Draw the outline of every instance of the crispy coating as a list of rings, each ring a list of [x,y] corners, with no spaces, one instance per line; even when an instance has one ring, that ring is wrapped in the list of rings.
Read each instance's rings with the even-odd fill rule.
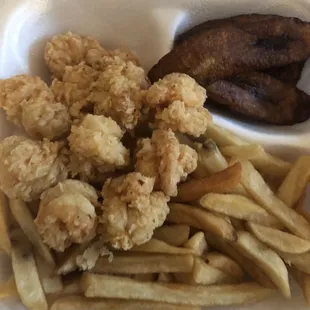
[[[75,154],[80,161],[86,160],[102,172],[108,172],[113,171],[116,169],[120,169],[129,164],[129,152],[120,141],[123,135],[123,132],[116,122],[110,118],[88,114],[79,125],[72,126],[70,135],[68,139],[71,152]]]
[[[77,191],[70,191],[68,192],[64,191],[64,192],[46,204],[40,204],[40,208],[36,219],[35,220],[38,230],[43,240],[48,246],[57,251],[62,252],[73,243],[78,243],[80,244],[89,241],[95,237],[97,222],[97,218],[94,205],[82,194]]]
[[[60,152],[61,146],[59,142],[50,142],[46,140],[40,141],[35,141],[19,136],[11,136],[0,142],[0,189],[10,198],[20,198],[26,201],[37,200],[43,191],[61,181],[67,178],[68,172],[60,156]]]
[[[41,205],[46,205],[52,201],[54,199],[60,196],[65,193],[78,193],[82,195],[91,202],[94,206],[98,206],[98,195],[94,187],[90,185],[89,184],[78,180],[68,179],[66,181],[60,182],[55,186],[43,192],[40,198],[41,200]]]
[[[54,79],[52,83],[51,88],[55,96],[56,100],[61,102],[68,106],[70,113],[73,118],[81,118],[83,114],[81,111],[82,109],[86,109],[90,104],[88,97],[91,91],[91,87],[94,82],[98,79],[99,72],[81,62],[80,64],[73,66],[66,66],[64,74],[62,80]],[[90,113],[91,111],[91,105],[90,107]]]
[[[139,66],[139,62],[136,56],[128,49],[117,49],[109,51],[105,50],[105,49],[101,47],[99,48],[93,48],[89,50],[86,56],[86,63],[95,69],[101,71],[105,71],[106,67],[112,64],[118,63],[119,64],[125,62],[131,62],[138,66]]]
[[[45,61],[48,67],[55,77],[61,78],[65,72],[66,66],[73,66],[78,64],[86,59],[86,56],[89,50],[94,49],[100,49],[102,48],[97,40],[92,38],[79,35],[69,32],[56,36],[52,37],[51,41],[48,41],[45,47],[44,56]]]
[[[110,242],[113,247],[117,249],[129,250],[135,245],[143,244],[152,238],[154,229],[162,225],[169,211],[167,203],[169,198],[161,192],[152,192],[155,179],[146,177],[139,173],[131,173],[114,179],[108,179],[105,183],[102,192],[104,199],[102,207],[103,213],[99,220],[101,224],[101,230],[106,241]]]
[[[194,171],[197,167],[198,156],[195,150],[186,145],[180,144],[172,131],[170,129],[166,130],[156,130],[154,131],[151,139],[143,139],[138,142],[138,150],[136,154],[136,170],[146,176],[156,178],[156,187],[162,190],[168,196],[177,196],[177,184],[181,181],[185,181],[188,175]]]
[[[166,108],[162,110],[158,110],[155,116],[155,124],[161,129],[166,129],[170,128],[174,131],[179,131],[183,133],[198,137],[204,133],[207,129],[208,123],[212,121],[212,117],[208,110],[202,107],[194,108],[186,106],[184,102],[180,101],[175,101]]]
[[[28,135],[36,139],[41,139],[44,137],[53,140],[57,138],[60,138],[69,132],[71,124],[71,119],[67,109],[64,105],[59,102],[49,102],[46,100],[39,98],[36,100],[32,100],[23,108],[22,117],[22,124],[24,128]]]
[[[206,90],[197,83],[194,79],[189,76],[185,74],[179,73],[171,73],[158,81],[151,86],[148,90],[146,96],[146,103],[153,107],[160,105],[166,106],[177,100],[183,101],[188,107],[202,107],[206,99]]]
[[[36,139],[41,139],[45,137],[52,140],[59,138],[66,134],[69,130],[71,122],[68,110],[63,104],[54,101],[54,97],[53,94],[45,83],[38,77],[33,77],[25,75],[19,75],[8,79],[0,81],[0,105],[5,111],[9,120],[20,126],[23,126],[28,135]]]
[[[144,93],[142,90],[149,88],[149,82],[143,69],[130,62],[125,62],[123,61],[119,63],[114,63],[106,67],[93,87],[92,92],[89,98],[94,104],[94,110],[95,114],[108,116],[115,120],[122,128],[129,129],[133,129],[136,125],[141,116],[141,112],[142,102],[144,98]]]

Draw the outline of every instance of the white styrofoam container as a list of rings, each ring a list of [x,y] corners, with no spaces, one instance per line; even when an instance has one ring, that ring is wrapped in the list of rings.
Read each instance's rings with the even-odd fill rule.
[[[6,78],[17,74],[26,73],[40,76],[48,81],[49,75],[43,59],[43,51],[46,40],[51,36],[68,30],[97,38],[106,47],[116,47],[127,46],[133,50],[139,57],[143,66],[148,70],[162,56],[170,50],[175,34],[183,31],[197,24],[210,19],[227,17],[239,14],[253,13],[276,14],[287,16],[295,16],[310,21],[310,0],[153,0],[0,0],[0,78]],[[281,126],[259,125],[228,118],[223,115],[215,114],[215,121],[219,124],[250,140],[262,143],[269,149],[285,157],[293,158],[302,153],[310,153],[310,120],[294,126]],[[251,306],[225,308],[232,310],[242,309],[265,310],[278,308],[282,310],[289,310],[293,309],[306,310],[306,305],[298,288],[293,283],[293,298],[285,301],[281,296],[277,296],[267,301]],[[12,125],[7,122],[2,112],[0,118],[0,139],[19,131]],[[5,279],[11,274],[10,261],[4,256],[0,256],[0,281]],[[310,70],[306,64],[299,86],[310,94]],[[0,303],[0,310],[15,309],[24,309],[18,301],[12,300]]]

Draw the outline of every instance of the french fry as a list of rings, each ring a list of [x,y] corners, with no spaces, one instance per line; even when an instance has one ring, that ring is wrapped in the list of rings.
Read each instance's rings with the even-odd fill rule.
[[[9,203],[11,211],[14,217],[21,228],[30,241],[38,252],[50,265],[55,266],[55,263],[52,254],[48,248],[43,242],[34,223],[31,213],[28,208],[26,203],[19,199],[10,199]]]
[[[300,287],[302,291],[305,298],[305,299],[309,306],[310,304],[310,275],[303,272],[293,267],[291,267],[289,271],[293,276],[293,277]]]
[[[35,252],[35,259],[39,276],[42,285],[44,290],[45,294],[54,294],[62,292],[64,287],[62,281],[61,277],[55,273],[54,267],[47,263],[40,255]]]
[[[288,253],[297,254],[304,253],[310,250],[310,242],[306,240],[300,238],[288,233],[272,228],[266,227],[252,223],[247,223],[247,226],[252,234],[262,242],[274,250]]]
[[[279,289],[286,298],[290,298],[291,295],[288,277],[288,272],[286,267],[284,263],[278,254],[274,251],[270,249],[266,246],[260,241],[254,237],[250,233],[243,231],[238,231],[238,238],[236,244],[237,248],[248,258],[251,260],[265,272]]]
[[[200,179],[208,176],[211,174],[220,172],[228,168],[228,164],[226,160],[219,150],[214,141],[209,139],[202,144],[195,143],[193,147],[198,154],[198,163],[197,168],[192,175],[196,178]],[[241,184],[239,184],[234,188],[226,192],[233,193],[248,196],[247,192],[245,190]]]
[[[269,288],[274,288],[275,286],[266,274],[252,261],[246,257],[241,253],[238,250],[235,242],[231,242],[229,243],[222,239],[214,235],[206,234],[206,238],[209,244],[216,249],[220,251],[228,256],[233,258],[253,279],[263,286]]]
[[[310,177],[310,156],[301,156],[294,164],[278,190],[277,194],[280,199],[286,203],[289,207],[293,207],[296,202],[300,199],[309,181]]]
[[[11,247],[9,235],[9,224],[8,211],[9,213],[7,199],[2,191],[0,191],[0,242],[0,249],[4,250],[10,257],[11,249]]]
[[[156,279],[156,274],[152,273],[146,273],[142,274],[137,274],[131,275],[131,278],[138,281],[143,282],[154,282]]]
[[[268,212],[278,218],[280,222],[292,232],[298,236],[305,239],[310,240],[310,224],[299,214],[294,210],[290,208],[272,192],[261,176],[249,161],[241,160],[242,168],[242,182],[244,186],[257,202]]]
[[[216,252],[211,252],[207,253],[203,256],[207,264],[226,273],[228,275],[235,278],[240,281],[243,280],[245,275],[239,264],[229,257],[223,254]]]
[[[17,290],[22,301],[25,306],[29,308],[29,310],[47,310],[48,307],[45,295],[39,277],[34,257],[32,253],[31,246],[26,238],[20,231],[14,230],[11,235],[12,253],[12,264]]]
[[[50,310],[112,310],[110,309],[117,310],[200,310],[200,307],[194,306],[178,305],[168,304],[160,302],[139,301],[129,300],[114,300],[92,299],[76,295],[77,296],[68,296],[62,297],[56,300],[51,306]]]
[[[286,176],[290,170],[292,166],[292,164],[268,153],[264,152],[265,153],[258,154],[258,156],[250,160],[251,162],[259,172],[265,175],[269,176],[283,180]]]
[[[235,157],[235,156],[250,160],[258,156],[258,154],[263,153],[265,152],[262,146],[255,144],[250,144],[246,145],[234,145],[222,147],[221,146],[220,151],[224,156],[229,157]]]
[[[285,262],[290,266],[292,265],[293,266],[299,270],[304,272],[310,275],[310,263],[309,265],[310,258],[310,254],[309,252],[301,254],[293,254],[281,252],[278,252],[278,253]]]
[[[186,224],[193,227],[197,228],[205,232],[210,232],[223,238],[229,240],[236,240],[236,233],[232,225],[223,219],[211,213],[195,207],[190,205],[181,204],[173,203],[169,203],[170,212],[168,215],[166,220],[171,223],[182,224]]]
[[[234,285],[207,286],[197,286],[183,285],[171,283],[167,284],[157,283],[145,283],[123,278],[104,275],[100,275],[85,273],[82,278],[81,285],[86,297],[118,298],[125,299],[146,300],[150,301],[163,302],[174,304],[181,304],[199,306],[214,306],[237,305],[258,301],[264,299],[272,294],[274,290],[264,288],[259,285],[254,283],[250,283]]]
[[[126,255],[122,256],[114,255],[114,259],[110,263],[107,257],[100,257],[97,262],[95,266],[92,270],[92,272],[99,273],[128,274],[134,274],[157,273],[167,273],[190,272],[193,267],[193,255],[176,255],[158,254],[150,255],[144,254],[138,255]]]
[[[88,247],[90,243],[88,243],[90,242],[79,245],[75,245],[71,246],[71,247],[62,259],[60,263],[58,265],[56,270],[57,274],[62,275],[60,274],[65,275],[78,269],[77,262],[76,264],[77,257],[83,253]]]
[[[225,169],[229,167],[226,160],[219,150],[213,140],[210,139],[202,144],[196,143],[194,144],[194,148],[198,155],[198,163],[196,171],[192,175],[197,178],[202,178],[214,173],[216,173]]]
[[[234,218],[229,219],[231,220],[232,226],[233,226],[235,230],[245,230],[244,222],[241,220]]]
[[[208,250],[208,245],[203,232],[199,232],[194,235],[184,244],[184,248],[187,248],[193,250],[194,254],[198,256],[200,256]]]
[[[230,194],[221,194],[211,193],[204,196],[200,199],[200,205],[208,210],[212,212],[217,212],[237,219],[244,220],[265,225],[280,225],[280,224],[277,218],[271,215],[264,209],[259,205],[252,200],[240,195]]]
[[[293,208],[297,211],[296,212],[303,216],[310,224],[310,214],[305,208],[305,202],[307,191],[305,190],[301,197],[299,199],[296,203]]]
[[[212,139],[219,147],[230,146],[245,145],[249,144],[249,143],[225,129],[213,123],[210,123],[207,130],[205,135],[207,139]]]
[[[174,274],[174,276],[178,282],[186,284],[199,284],[203,285],[220,284],[229,284],[238,282],[237,279],[227,274],[226,273],[207,264],[200,258],[196,257],[194,261],[194,266],[192,272],[188,273],[182,273]]]
[[[262,173],[270,176],[284,179],[287,174],[291,168],[292,164],[281,159],[275,156],[270,155],[264,151],[260,153],[255,157],[251,159],[252,164]],[[210,124],[206,133],[207,138],[211,138],[219,147],[232,146],[236,146],[249,145],[249,143],[225,129],[218,126],[214,124]]]
[[[172,273],[161,273],[163,272],[159,273],[157,280],[157,282],[164,283],[171,283],[175,281],[174,277]]]
[[[174,254],[184,255],[191,254],[195,254],[194,250],[190,248],[186,248],[176,247],[170,245],[162,241],[153,238],[147,242],[143,244],[138,246],[135,246],[129,250],[132,252],[155,253]]]
[[[64,287],[62,292],[61,295],[67,295],[78,294],[82,294],[82,289],[81,291],[80,285],[81,275],[72,273],[72,274],[63,277],[63,283]]]
[[[154,238],[165,242],[171,245],[172,246],[181,246],[188,241],[190,232],[190,227],[187,225],[165,225],[156,229],[153,236]]]
[[[214,192],[217,193],[224,193],[237,187],[241,180],[241,165],[237,163],[232,166],[224,170],[205,178],[201,179],[193,179],[187,182],[183,183],[178,186],[178,196],[173,200],[180,202],[189,202],[198,200],[206,194]]]
[[[17,290],[15,281],[14,277],[11,277],[7,282],[3,283],[0,284],[0,300],[19,296]]]

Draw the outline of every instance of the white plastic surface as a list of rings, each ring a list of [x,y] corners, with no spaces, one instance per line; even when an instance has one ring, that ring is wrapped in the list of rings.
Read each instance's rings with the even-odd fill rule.
[[[247,13],[269,13],[290,16],[295,16],[310,21],[310,0],[70,0],[0,0],[0,78],[5,78],[17,74],[26,73],[40,76],[48,80],[48,73],[43,60],[43,50],[46,39],[55,34],[69,30],[86,35],[90,35],[100,40],[105,47],[115,47],[128,46],[138,55],[144,67],[148,69],[162,56],[169,51],[174,37],[177,32],[181,32],[205,20]],[[215,114],[215,121],[225,127],[248,139],[262,143],[272,151],[284,156],[293,158],[302,153],[310,153],[310,120],[302,124],[288,127],[257,125],[243,122],[220,115]],[[298,289],[293,285],[293,296],[292,300],[286,300],[279,296],[253,306],[236,307],[224,308],[230,310],[244,309],[263,310],[269,310],[274,309],[289,310],[293,309],[304,310],[308,309]],[[11,124],[6,121],[4,115],[0,113],[0,138],[16,133],[17,129]],[[303,73],[299,86],[310,94],[310,60]],[[0,281],[7,278],[10,273],[10,265],[8,260],[0,255]],[[12,310],[23,309],[17,301],[8,301],[0,304],[0,310]]]

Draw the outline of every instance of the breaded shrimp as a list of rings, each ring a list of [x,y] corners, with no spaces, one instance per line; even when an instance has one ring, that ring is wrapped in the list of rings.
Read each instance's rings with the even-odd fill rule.
[[[78,180],[68,179],[66,181],[60,182],[55,186],[43,192],[40,198],[41,200],[41,205],[46,205],[54,199],[60,196],[65,193],[78,193],[82,195],[91,202],[94,206],[98,206],[98,195],[94,187],[87,183]]]
[[[54,79],[51,86],[51,89],[55,96],[56,100],[66,105],[69,109],[70,113],[73,118],[81,118],[82,116],[81,110],[86,109],[90,103],[88,97],[91,91],[91,87],[94,82],[98,79],[99,72],[81,62],[80,64],[73,66],[66,66],[64,74],[62,80]],[[92,108],[90,105],[89,112],[92,112]]]
[[[89,98],[90,101],[94,103],[94,110],[95,114],[108,116],[117,122],[120,127],[127,129],[133,129],[136,125],[141,115],[142,102],[144,98],[144,92],[142,91],[149,87],[149,82],[144,70],[130,61],[126,62],[114,63],[106,67],[106,68],[101,74],[97,82],[95,83]]]
[[[70,135],[68,139],[71,152],[77,156],[78,160],[85,160],[89,162],[101,172],[110,172],[124,167],[129,164],[129,152],[120,141],[123,135],[123,132],[116,122],[110,118],[88,114],[79,125],[72,126]]]
[[[86,59],[86,56],[89,50],[94,49],[102,49],[98,41],[92,38],[79,35],[70,32],[55,36],[51,40],[46,43],[44,55],[45,61],[48,67],[55,77],[61,78],[65,72],[65,66],[73,66],[78,64]]]
[[[201,135],[206,132],[208,124],[212,121],[212,117],[208,110],[202,107],[194,108],[188,107],[181,101],[175,101],[166,108],[162,110],[158,110],[155,116],[155,126],[161,129],[172,129],[173,131],[177,131],[197,137]]]
[[[161,190],[168,196],[177,196],[177,184],[181,181],[185,181],[188,175],[194,171],[197,167],[198,156],[195,150],[186,145],[180,144],[172,131],[169,129],[167,130],[156,130],[154,131],[151,139],[143,139],[138,142],[138,149],[136,155],[136,170],[146,176],[156,178],[156,188]]]
[[[187,75],[182,73],[171,73],[152,85],[148,90],[146,96],[146,100],[147,104],[154,107],[159,105],[166,106],[177,100],[183,101],[188,107],[202,107],[206,99],[206,90],[197,83],[194,79]]]
[[[128,49],[117,49],[108,51],[101,47],[102,48],[93,48],[89,50],[86,56],[86,63],[95,69],[99,71],[103,71],[107,68],[106,67],[112,64],[119,64],[125,62],[131,62],[138,66],[139,66],[139,62],[136,56]]]
[[[103,186],[102,193],[104,199],[102,207],[103,215],[99,218],[100,224],[99,231],[101,231],[105,240],[109,242],[114,248],[119,249],[127,250],[136,245],[142,244],[151,239],[155,228],[162,225],[169,211],[167,203],[169,198],[161,192],[152,192],[155,179],[146,177],[139,173],[131,173],[117,178],[107,180]]]
[[[155,83],[146,91],[145,100],[145,105],[156,109],[155,120],[155,126],[165,130],[169,128],[174,131],[178,131],[198,137],[206,131],[208,123],[212,121],[212,116],[203,106],[206,99],[206,90],[198,84],[195,80],[186,74],[178,73],[172,73]]]
[[[68,172],[60,156],[61,144],[58,142],[50,142],[46,140],[40,141],[35,141],[19,136],[11,136],[0,142],[0,189],[10,198],[20,198],[25,201],[29,201],[38,199],[43,191],[49,188],[59,182],[67,178]]]
[[[43,240],[48,246],[57,251],[62,252],[73,243],[79,243],[79,244],[90,241],[95,237],[97,220],[94,206],[86,197],[78,192],[65,192],[56,198],[51,200],[48,204],[41,204],[37,217],[35,220],[38,230]]]
[[[67,107],[58,102],[55,102],[53,94],[46,84],[38,77],[33,77],[25,75],[19,75],[8,79],[0,81],[0,105],[5,111],[9,120],[20,126],[23,126],[27,134],[33,138],[38,139],[47,138],[53,140],[61,137],[67,133],[71,125],[71,122]]]

